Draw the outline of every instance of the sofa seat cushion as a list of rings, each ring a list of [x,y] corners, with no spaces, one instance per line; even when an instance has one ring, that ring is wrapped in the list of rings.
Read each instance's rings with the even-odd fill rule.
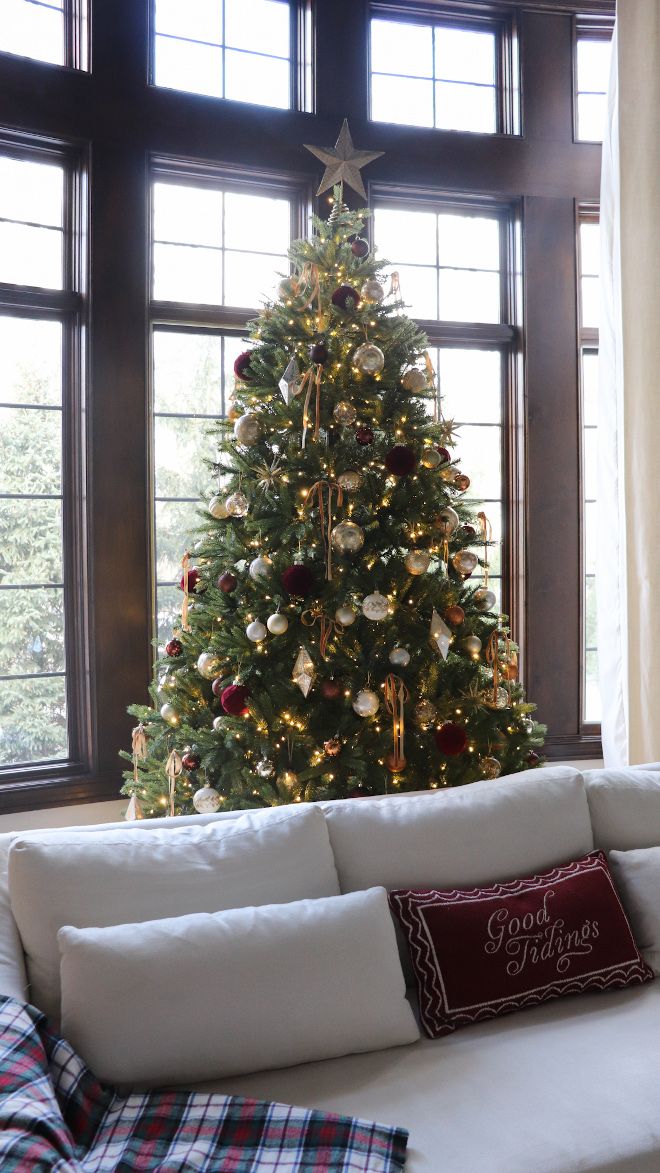
[[[563,999],[511,1017],[492,1020],[439,1040],[423,1039],[411,1046],[226,1080],[203,1086],[240,1095],[263,1097],[357,1115],[410,1129],[407,1173],[611,1173],[656,1173],[660,1167],[660,1113],[657,1106],[660,1075],[660,981],[632,989]]]

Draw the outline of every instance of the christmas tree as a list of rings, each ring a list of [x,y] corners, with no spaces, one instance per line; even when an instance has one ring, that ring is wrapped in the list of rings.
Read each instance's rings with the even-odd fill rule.
[[[236,360],[235,400],[228,418],[217,423],[221,490],[203,511],[193,555],[183,556],[181,623],[158,660],[151,692],[155,707],[131,706],[139,722],[133,738],[133,768],[122,791],[131,796],[129,817],[254,807],[470,783],[538,765],[543,733],[517,679],[517,652],[488,583],[489,522],[463,498],[470,482],[454,458],[454,428],[438,411],[435,379],[424,336],[402,310],[394,274],[387,294],[381,276],[385,263],[376,259],[362,234],[367,212],[349,212],[338,184],[328,220],[314,219],[312,237],[295,242],[290,251],[292,271],[252,325],[249,348]],[[327,172],[361,186],[359,172],[347,165]],[[481,565],[483,582],[469,583]]]

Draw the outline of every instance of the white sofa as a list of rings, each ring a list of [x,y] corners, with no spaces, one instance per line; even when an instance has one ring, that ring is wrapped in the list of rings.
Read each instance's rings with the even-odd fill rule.
[[[410,1130],[408,1173],[572,1173],[579,1170],[657,1173],[660,1164],[660,980],[627,989],[557,999],[539,1007],[464,1029],[440,1040],[421,1039],[409,1045],[225,1079],[204,1085],[221,1091],[325,1109],[400,1125]],[[525,876],[581,856],[594,848],[628,850],[660,845],[660,765],[579,773],[567,767],[550,768],[454,790],[322,804],[342,893],[372,887],[469,887]],[[30,1000],[22,941],[12,913],[7,877],[9,848],[26,833],[0,835],[0,993]],[[76,834],[106,838],[110,850],[118,829],[137,836],[148,830],[235,820],[240,813],[78,828]],[[28,833],[41,841],[63,834],[54,830]],[[34,900],[48,902],[49,892],[34,892]],[[266,810],[257,819],[274,818]]]

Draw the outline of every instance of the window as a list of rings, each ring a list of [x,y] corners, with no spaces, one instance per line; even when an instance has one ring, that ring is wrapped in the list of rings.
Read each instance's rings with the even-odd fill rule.
[[[504,47],[513,48],[512,36],[502,23],[464,18],[450,22],[450,17],[437,21],[388,18],[386,6],[374,5],[370,28],[371,118],[377,121],[468,132],[492,133],[512,130],[504,116],[504,85],[501,63]]]
[[[246,345],[236,327],[255,315],[258,301],[274,294],[276,283],[289,269],[287,254],[297,207],[290,192],[226,187],[209,175],[201,186],[182,175],[153,182],[153,323],[172,316],[170,307],[165,313],[158,303],[177,302],[181,327],[155,323],[152,342],[154,507],[157,635],[161,643],[169,636],[181,608],[180,578],[184,539],[199,527],[200,494],[207,502],[220,487],[209,466],[217,456],[210,430],[213,421],[225,414],[234,384],[233,362]],[[208,325],[209,306],[215,307],[215,327]]]
[[[582,141],[602,141],[604,132],[607,107],[607,97],[611,52],[611,43],[610,36],[591,32],[581,32],[578,27],[576,43],[575,82],[576,122],[576,138]]]
[[[85,3],[71,3],[67,0],[2,0],[0,11],[0,51],[59,65],[81,68],[87,68],[87,24]]]
[[[601,707],[598,672],[596,590],[596,554],[598,535],[597,434],[599,274],[600,243],[597,211],[582,208],[579,218],[580,354],[582,440],[583,578],[583,691],[582,716],[586,724],[599,723]]]
[[[65,460],[66,438],[75,436],[73,369],[76,333],[75,297],[71,296],[74,250],[71,212],[74,172],[60,159],[5,152],[0,155],[0,514],[0,768],[21,763],[45,763],[76,756],[75,705],[70,706],[69,651],[75,635],[76,621],[70,631],[67,613],[75,597],[74,574],[65,586],[64,563],[77,557],[64,533],[71,534],[72,504],[65,495],[65,477],[71,477],[70,462]]]
[[[194,93],[287,109],[291,104],[291,5],[285,0],[200,0],[194,5],[181,4],[179,0],[155,0],[154,83],[158,85]]]

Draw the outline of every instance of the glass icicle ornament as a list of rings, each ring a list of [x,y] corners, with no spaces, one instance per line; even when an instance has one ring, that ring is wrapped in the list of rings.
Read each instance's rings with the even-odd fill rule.
[[[374,375],[380,373],[383,369],[385,360],[382,350],[374,344],[370,343],[365,343],[356,349],[353,355],[353,363],[361,373]]]
[[[299,391],[299,385],[300,369],[295,355],[289,361],[278,384],[278,387],[286,404],[289,406],[292,400]]]

